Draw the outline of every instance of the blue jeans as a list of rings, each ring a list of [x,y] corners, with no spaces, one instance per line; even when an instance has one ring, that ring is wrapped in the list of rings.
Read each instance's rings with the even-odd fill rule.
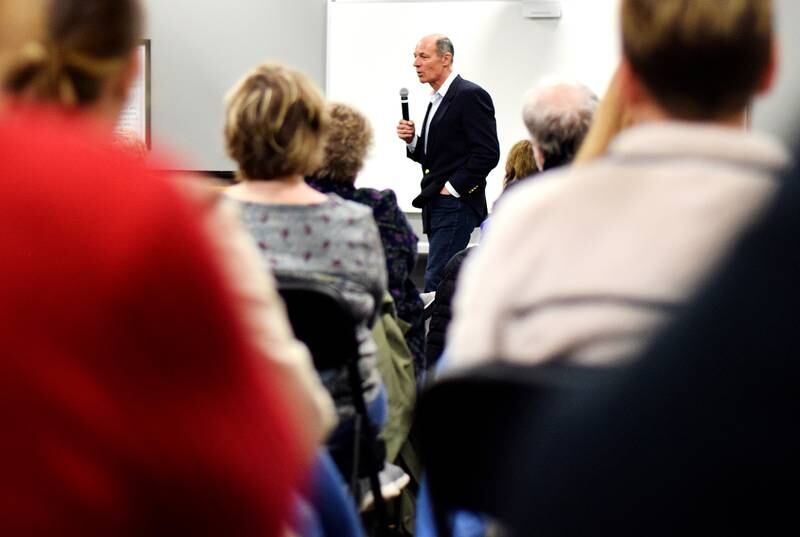
[[[441,279],[443,269],[452,256],[467,247],[471,233],[479,223],[478,217],[470,207],[454,196],[438,195],[429,202],[429,230],[428,234],[429,250],[424,280],[425,285],[424,292],[436,291]]]
[[[325,449],[321,449],[313,469],[309,491],[295,503],[295,522],[293,526],[302,537],[364,537],[364,532],[354,500],[347,492],[346,485],[338,469]]]
[[[388,410],[388,398],[385,386],[381,384],[379,391],[374,400],[366,403],[367,417],[377,433],[380,433],[384,426],[387,418]],[[336,446],[341,443],[348,443],[354,434],[355,417],[345,421],[341,421],[331,434],[327,441],[327,445]]]
[[[429,489],[425,478],[423,477],[416,505],[416,537],[438,537],[433,516]],[[451,525],[453,537],[480,537],[486,534],[487,524],[482,516],[465,511],[456,511],[449,514],[448,518]]]

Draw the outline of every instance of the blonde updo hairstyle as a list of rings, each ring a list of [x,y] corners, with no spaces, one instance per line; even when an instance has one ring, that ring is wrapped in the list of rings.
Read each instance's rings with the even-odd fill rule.
[[[36,0],[28,7],[20,9],[36,9],[41,11],[40,25],[31,24],[29,39],[9,53],[2,76],[2,86],[5,91],[19,97],[77,107],[91,105],[100,99],[105,86],[109,79],[122,73],[129,65],[134,49],[142,38],[143,16],[139,0]]]
[[[239,166],[239,179],[258,180],[268,180],[294,175],[308,175],[319,169],[330,124],[330,119],[321,93],[307,77],[299,72],[278,64],[264,64],[251,71],[231,90],[226,99],[226,118],[224,135],[227,153]]]

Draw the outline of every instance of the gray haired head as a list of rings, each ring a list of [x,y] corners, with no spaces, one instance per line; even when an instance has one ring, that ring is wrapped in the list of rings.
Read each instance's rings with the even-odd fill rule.
[[[522,117],[532,139],[538,163],[543,170],[570,163],[575,156],[588,130],[599,101],[595,93],[586,86],[578,82],[562,81],[550,81],[538,85],[527,93],[523,104]]]
[[[447,37],[442,35],[437,37],[436,44],[437,51],[440,56],[449,53],[454,58],[454,49],[452,41]]]

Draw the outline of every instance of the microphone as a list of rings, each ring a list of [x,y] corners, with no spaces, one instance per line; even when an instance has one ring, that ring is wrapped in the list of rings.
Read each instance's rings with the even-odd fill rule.
[[[402,114],[402,118],[407,121],[410,119],[409,116],[408,98],[409,90],[404,87],[399,90],[401,104]]]

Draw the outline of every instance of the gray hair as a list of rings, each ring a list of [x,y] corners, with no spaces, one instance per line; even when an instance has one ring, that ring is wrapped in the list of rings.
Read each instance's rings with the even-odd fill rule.
[[[451,54],[451,57],[454,57],[454,48],[452,42],[449,38],[445,36],[440,36],[436,41],[436,45],[437,53],[441,56],[447,53]]]
[[[543,158],[542,169],[547,169],[570,163],[577,152],[588,130],[599,101],[598,97],[585,85],[575,82],[560,81],[541,83],[527,93],[523,105],[522,114],[524,122],[530,134],[531,139]]]

